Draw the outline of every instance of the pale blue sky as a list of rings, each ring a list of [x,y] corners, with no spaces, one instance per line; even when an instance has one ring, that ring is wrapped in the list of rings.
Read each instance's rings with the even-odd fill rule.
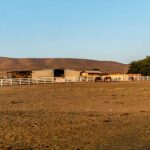
[[[15,57],[42,57],[85,58],[101,60],[110,60],[119,61],[124,63],[128,63],[132,60],[142,58],[150,54],[150,0],[0,0],[0,56]]]

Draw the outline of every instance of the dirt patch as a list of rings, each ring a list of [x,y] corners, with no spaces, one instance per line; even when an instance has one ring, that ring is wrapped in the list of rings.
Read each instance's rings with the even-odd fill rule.
[[[34,149],[43,150],[121,150],[149,150],[150,146],[150,107],[149,98],[150,82],[134,82],[130,83],[108,83],[66,84],[38,85],[28,86],[1,87],[0,89],[0,149],[9,150],[30,150]],[[145,89],[143,94],[143,88]]]

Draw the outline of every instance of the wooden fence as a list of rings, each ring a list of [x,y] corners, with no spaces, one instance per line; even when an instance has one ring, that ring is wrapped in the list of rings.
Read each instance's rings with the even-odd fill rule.
[[[54,77],[42,77],[40,78],[12,78],[0,79],[0,86],[5,86],[22,85],[28,85],[39,84],[43,84],[60,83],[66,83],[83,82],[95,82],[95,77],[90,77],[86,78],[80,77],[75,77],[59,78],[55,79]],[[150,76],[142,76],[140,77],[133,81],[150,81]],[[120,80],[112,79],[112,81],[132,81],[128,79],[122,80]],[[103,79],[103,77],[101,81],[105,80]]]
[[[67,83],[71,82],[69,83],[78,82],[95,82],[95,78],[93,77],[85,78],[87,79],[80,77],[75,77],[59,78],[55,79],[54,77],[42,77],[40,78],[12,78],[0,79],[0,86],[5,86],[20,85],[26,85],[41,84],[59,83]]]
[[[150,81],[150,76],[134,76],[130,77],[125,75],[126,76],[121,77],[123,78],[119,77],[118,78],[112,77],[112,81]]]

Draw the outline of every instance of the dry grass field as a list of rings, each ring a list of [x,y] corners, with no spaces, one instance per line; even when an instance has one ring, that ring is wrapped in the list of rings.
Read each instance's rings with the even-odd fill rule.
[[[0,87],[0,150],[68,150],[150,150],[150,82],[125,82],[119,83],[90,83],[60,84],[40,85],[24,86]]]

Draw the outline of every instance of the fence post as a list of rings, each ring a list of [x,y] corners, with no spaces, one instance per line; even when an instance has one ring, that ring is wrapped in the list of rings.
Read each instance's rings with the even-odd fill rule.
[[[88,81],[88,77],[87,75],[87,81],[86,79],[87,83],[89,80]]]
[[[95,82],[95,77],[93,77],[93,82]]]
[[[37,79],[37,85],[38,83],[38,77]]]
[[[46,82],[46,78],[44,76],[44,85]]]
[[[30,85],[31,84],[30,79],[29,77],[28,79],[28,84]]]
[[[22,83],[22,81],[20,77],[20,86]]]
[[[11,79],[11,87],[13,84],[13,79]]]
[[[1,86],[3,86],[3,79],[1,79]]]

